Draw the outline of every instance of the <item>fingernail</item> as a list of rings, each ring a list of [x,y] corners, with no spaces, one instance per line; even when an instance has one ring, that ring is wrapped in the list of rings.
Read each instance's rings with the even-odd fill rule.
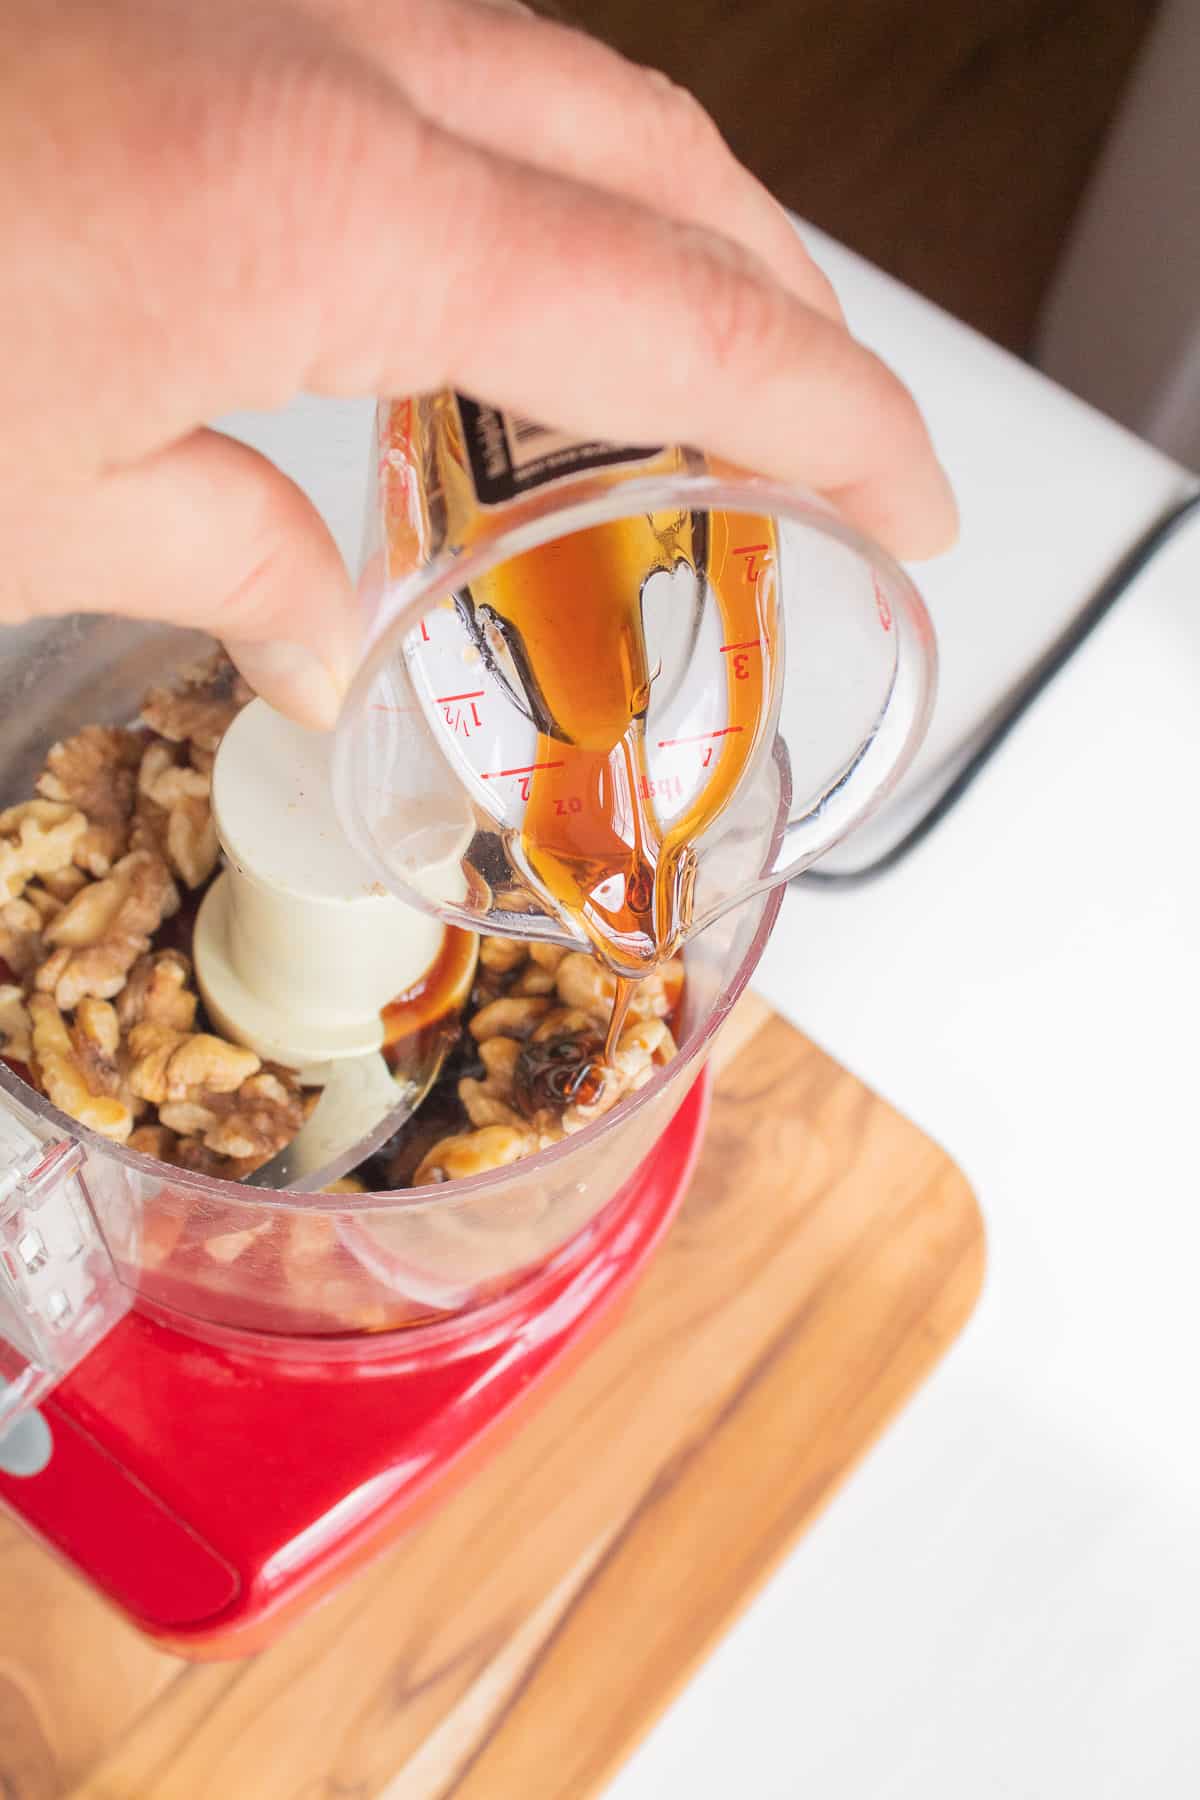
[[[226,648],[240,672],[256,693],[293,720],[311,729],[330,730],[336,723],[343,695],[342,690],[327,667],[316,654],[304,645],[284,640],[271,640],[264,642],[227,642]]]

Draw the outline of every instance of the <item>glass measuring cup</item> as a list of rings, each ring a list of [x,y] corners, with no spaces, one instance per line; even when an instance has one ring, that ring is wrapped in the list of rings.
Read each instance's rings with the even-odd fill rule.
[[[669,856],[682,941],[743,901],[795,875],[845,836],[890,790],[922,738],[932,703],[937,665],[932,626],[906,572],[819,501],[682,450],[585,445],[449,394],[382,406],[366,590],[372,613],[370,651],[344,712],[334,753],[334,784],[344,829],[381,880],[406,900],[458,925],[576,946],[589,941],[621,971],[651,962],[665,935],[607,928],[633,878],[619,867],[621,846],[652,837],[651,863]],[[561,723],[560,700],[607,679],[596,606],[571,610],[598,567],[619,608],[636,595],[646,663],[636,760],[604,756],[616,715],[599,696],[595,736]],[[577,849],[589,812],[597,812],[597,764],[614,857],[598,854],[585,907],[564,904],[555,834]],[[547,630],[532,637],[526,589],[543,584]],[[514,626],[512,596],[526,608]]]

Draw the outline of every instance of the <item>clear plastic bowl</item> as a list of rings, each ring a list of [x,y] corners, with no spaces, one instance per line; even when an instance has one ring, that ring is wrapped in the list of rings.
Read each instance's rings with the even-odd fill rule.
[[[123,1283],[143,1305],[182,1329],[248,1331],[287,1337],[387,1331],[477,1309],[579,1240],[621,1193],[688,1093],[729,1010],[752,974],[778,908],[779,892],[760,894],[689,942],[677,1057],[643,1089],[576,1136],[500,1171],[431,1188],[340,1196],[280,1194],[184,1173],[91,1134],[0,1064],[0,1103],[45,1141],[72,1140],[83,1153],[77,1175]],[[107,619],[72,618],[25,626],[0,634],[0,802],[7,806],[29,796],[49,745],[87,723],[124,723],[135,717],[144,691],[210,647],[195,634]],[[6,1319],[0,1280],[0,1335],[20,1343],[20,1324]]]

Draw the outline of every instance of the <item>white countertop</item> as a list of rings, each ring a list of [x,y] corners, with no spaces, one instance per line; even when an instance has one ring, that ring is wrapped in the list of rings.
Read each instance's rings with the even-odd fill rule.
[[[1051,1796],[1191,1798],[1200,1790],[1197,1621],[1200,1617],[1200,1306],[1200,1178],[1197,1173],[1200,836],[1193,781],[1200,762],[1200,522],[1151,568],[1031,714],[964,802],[908,864],[864,890],[791,893],[756,984],[780,1009],[948,1147],[973,1182],[988,1223],[991,1273],[968,1331],[611,1786],[612,1800],[819,1796],[819,1800],[994,1800]],[[902,371],[925,408],[964,505],[961,547],[919,578],[931,598],[946,656],[949,716],[929,761],[963,735],[986,667],[997,686],[1082,602],[1121,548],[1190,484],[1177,468],[890,281],[813,235],[857,329]]]

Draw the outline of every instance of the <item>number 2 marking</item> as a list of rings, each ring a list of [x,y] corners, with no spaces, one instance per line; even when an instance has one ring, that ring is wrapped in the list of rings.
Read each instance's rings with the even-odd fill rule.
[[[765,555],[769,562],[769,544],[764,543],[732,548],[732,554],[736,556],[745,556],[747,560],[744,578],[749,585],[755,586],[762,572],[755,560],[758,555]]]

